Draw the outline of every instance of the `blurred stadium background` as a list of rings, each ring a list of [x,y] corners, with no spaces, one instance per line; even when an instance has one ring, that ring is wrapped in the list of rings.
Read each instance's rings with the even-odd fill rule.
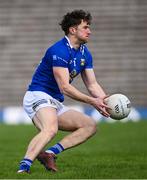
[[[117,92],[125,94],[129,97],[132,103],[133,109],[130,119],[136,120],[147,118],[147,79],[146,81],[147,73],[147,0],[87,0],[43,0],[39,1],[33,0],[0,0],[0,121],[8,123],[28,123],[30,121],[22,111],[22,100],[33,73],[37,65],[41,59],[47,47],[56,41],[64,35],[58,24],[65,13],[74,9],[84,9],[90,11],[93,17],[93,23],[91,28],[92,32],[91,39],[88,44],[88,46],[93,54],[96,75],[98,80],[109,95]],[[76,102],[66,98],[66,104],[70,105],[95,117],[104,120],[97,112],[79,103],[78,107]],[[85,92],[86,91],[81,81],[78,77],[73,84]]]

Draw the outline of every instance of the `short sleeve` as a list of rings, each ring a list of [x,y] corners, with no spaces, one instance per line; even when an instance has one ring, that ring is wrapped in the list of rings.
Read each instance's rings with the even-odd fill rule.
[[[52,61],[53,59],[52,64],[53,66],[60,67],[68,67],[68,62],[63,56],[55,54],[50,55],[52,56]]]

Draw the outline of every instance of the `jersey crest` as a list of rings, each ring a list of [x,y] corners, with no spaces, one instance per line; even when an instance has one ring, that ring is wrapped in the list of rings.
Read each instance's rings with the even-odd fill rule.
[[[81,59],[80,65],[83,66],[85,65],[85,59]]]

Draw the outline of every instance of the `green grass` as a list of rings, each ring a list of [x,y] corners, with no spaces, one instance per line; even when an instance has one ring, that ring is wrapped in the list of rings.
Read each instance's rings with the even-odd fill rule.
[[[31,169],[31,174],[18,174],[16,173],[18,166],[19,161],[20,161],[25,153],[28,144],[31,139],[37,132],[33,126],[29,125],[18,125],[16,126],[0,125],[0,178],[3,179],[70,179],[147,179],[147,129],[147,121],[139,121],[141,122],[134,123],[130,122],[126,123],[121,123],[119,122],[111,124],[105,123],[99,123],[99,132],[93,137],[85,143],[77,147],[64,152],[58,156],[57,165],[58,163],[59,172],[55,173],[47,172],[42,165],[35,161]],[[60,139],[66,134],[60,131],[51,144],[53,144]]]

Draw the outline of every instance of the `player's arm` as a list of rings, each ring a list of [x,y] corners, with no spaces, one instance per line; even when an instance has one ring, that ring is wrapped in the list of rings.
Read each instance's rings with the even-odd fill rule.
[[[102,98],[106,96],[105,92],[104,91],[100,85],[99,83],[98,85],[98,83],[95,76],[93,69],[85,69],[82,73],[81,75],[84,83],[87,89],[91,95],[91,96],[96,97],[102,97]]]
[[[66,95],[76,100],[90,104],[93,98],[89,96],[88,96],[81,92],[73,86],[70,84],[69,83],[69,72],[67,68],[57,67],[53,67],[53,72],[57,83],[61,92]]]
[[[91,96],[99,98],[101,102],[102,101],[104,104],[104,100],[107,96],[108,97],[105,93],[103,89],[97,81],[93,70],[92,68],[88,69],[85,69],[81,74],[83,81],[85,85]],[[108,107],[103,107],[103,112],[107,112],[107,110],[105,110],[110,108]],[[102,113],[103,115],[105,114],[103,113]]]
[[[53,70],[54,76],[61,92],[66,95],[76,100],[86,103],[90,104],[95,107],[95,108],[103,113],[103,115],[108,116],[110,115],[105,111],[104,107],[108,107],[100,100],[102,99],[92,97],[85,94],[81,92],[73,86],[70,84],[69,83],[69,72],[67,68],[59,67],[53,67]]]

